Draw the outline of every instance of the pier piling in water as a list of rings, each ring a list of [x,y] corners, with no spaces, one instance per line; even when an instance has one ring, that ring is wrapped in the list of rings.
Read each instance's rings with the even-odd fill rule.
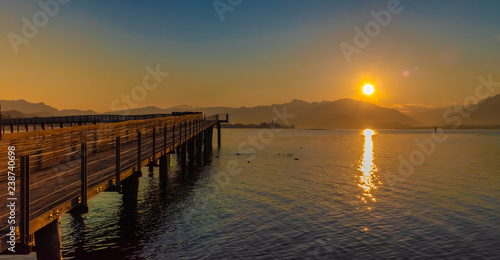
[[[139,179],[140,175],[139,172],[136,172],[126,179],[122,181],[122,195],[123,193],[122,199],[124,203],[129,202],[137,202],[139,183]]]
[[[190,167],[192,167],[194,164],[194,154],[195,152],[194,139],[190,139],[187,146],[188,148],[188,162]]]
[[[55,260],[62,259],[62,249],[60,226],[60,218],[58,217],[53,221],[39,230],[35,232],[35,242],[36,248],[37,260]]]
[[[186,145],[185,143],[181,145],[180,153],[181,163],[181,169],[184,171],[186,168],[186,164],[187,164],[186,160],[187,160],[186,156],[187,150],[186,152],[187,148],[186,150]]]
[[[217,124],[217,130],[218,128],[217,134],[218,148],[222,147],[221,146],[221,124],[219,121]]]
[[[168,154],[161,156],[159,159],[159,168],[160,182],[164,183],[165,182],[168,180],[168,172],[169,158],[169,154]]]

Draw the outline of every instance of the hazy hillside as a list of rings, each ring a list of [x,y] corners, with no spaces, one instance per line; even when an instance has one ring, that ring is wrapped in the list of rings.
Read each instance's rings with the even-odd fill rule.
[[[436,109],[429,110],[417,113],[409,114],[409,115],[419,121],[422,125],[431,126],[436,125],[440,126],[449,125],[454,125],[458,122],[457,119],[461,120],[461,125],[500,125],[500,95],[496,95],[485,99],[479,102],[475,111],[470,111],[467,109],[474,110],[470,106],[466,107],[457,105],[446,108]],[[445,114],[448,119],[447,122],[444,118]],[[452,112],[446,112],[450,110]]]
[[[500,125],[500,95],[488,98],[479,103],[476,110],[472,112],[470,117],[463,119],[465,125]]]
[[[295,99],[289,103],[281,104],[274,104],[269,106],[243,107],[238,108],[222,107],[196,108],[190,108],[193,110],[200,111],[209,115],[223,113],[229,113],[231,123],[254,124],[259,124],[263,122],[269,122],[276,117],[272,109],[276,109],[282,113],[285,107],[288,114],[292,114],[296,117],[289,121],[298,128],[360,128],[367,127],[396,128],[413,125],[417,123],[415,120],[396,110],[381,107],[370,103],[358,101],[350,99],[343,99],[335,101],[312,102],[312,103]],[[145,108],[133,109],[129,111],[122,111],[108,112],[121,114],[126,113],[134,114],[155,113],[169,113],[180,110],[178,108],[162,109],[155,107],[147,107]],[[186,110],[188,107],[182,107]]]
[[[44,103],[31,103],[25,100],[21,99],[22,100],[0,100],[0,103],[2,107],[2,111],[6,111],[13,110],[19,111],[25,114],[34,114],[42,112],[44,112],[52,114],[56,114],[60,111],[59,110],[50,106],[49,106]]]
[[[0,100],[0,103],[2,111],[15,111],[23,113],[21,114],[15,115],[15,113],[12,113],[12,117],[42,117],[59,116],[82,115],[92,115],[99,114],[94,111],[90,110],[83,111],[74,109],[64,110],[59,110],[44,103],[32,103],[22,99],[18,100]]]
[[[500,95],[486,99],[480,102],[476,111],[471,113],[465,110],[470,116],[466,118],[459,113],[464,107],[454,107],[429,110],[408,115],[402,113],[395,109],[386,108],[370,103],[345,98],[336,101],[308,102],[295,99],[288,103],[265,106],[230,108],[232,107],[211,107],[201,108],[184,105],[164,109],[152,106],[122,111],[107,112],[113,114],[145,114],[168,113],[176,111],[199,111],[209,115],[225,113],[230,114],[230,122],[234,124],[259,124],[263,122],[270,122],[274,117],[277,123],[281,123],[272,110],[276,109],[281,112],[286,108],[287,113],[296,116],[289,122],[299,128],[363,128],[367,127],[382,128],[401,128],[411,126],[440,126],[457,124],[455,118],[459,117],[462,121],[462,125],[500,125]],[[15,101],[1,101],[3,114],[13,117],[53,116],[74,115],[87,115],[98,114],[94,111],[68,110],[59,110],[43,103],[34,104],[23,100]],[[451,108],[455,112],[448,114],[449,122],[443,120],[444,113]]]
[[[6,119],[9,118],[23,118],[30,117],[30,115],[28,115],[16,110],[10,110],[8,111],[2,111],[1,114],[2,118]]]
[[[396,110],[381,107],[370,103],[358,101],[350,99],[342,99],[332,102],[323,102],[309,109],[302,111],[297,111],[297,117],[294,121],[297,127],[304,128],[363,128],[367,127],[386,128],[398,128],[417,124],[415,120]]]
[[[441,124],[443,120],[443,115],[448,108],[440,108],[438,109],[431,109],[420,112],[414,113],[408,113],[409,117],[410,116],[419,122],[419,125],[428,126],[441,125]]]

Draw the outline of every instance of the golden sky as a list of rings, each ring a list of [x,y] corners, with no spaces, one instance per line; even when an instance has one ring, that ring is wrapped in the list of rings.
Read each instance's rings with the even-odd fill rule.
[[[223,22],[211,3],[192,2],[154,1],[142,5],[132,1],[73,1],[65,5],[58,4],[58,10],[33,36],[17,46],[17,54],[8,33],[23,36],[24,17],[31,21],[40,12],[48,13],[34,1],[2,1],[0,30],[4,37],[0,44],[2,90],[0,99],[11,100],[24,99],[31,102],[43,102],[59,109],[90,109],[100,112],[110,111],[124,95],[141,94],[134,104],[140,107],[155,106],[163,108],[184,104],[195,106],[251,106],[284,103],[297,99],[308,101],[336,100],[345,97],[368,101],[387,107],[411,104],[433,107],[463,102],[465,97],[474,93],[478,76],[492,74],[495,81],[500,81],[500,34],[497,1],[478,2],[458,1],[453,4],[400,1],[401,13],[391,15],[391,21],[375,36],[370,38],[370,43],[347,61],[339,45],[343,42],[354,45],[355,27],[363,28],[376,18],[369,12],[386,10],[388,1],[368,1],[336,3],[328,2],[278,1],[270,3],[266,1],[246,1],[225,13]],[[144,91],[143,78],[148,75],[147,66],[169,73],[155,89]],[[376,91],[370,98],[362,95],[361,88],[367,81],[376,87]]]

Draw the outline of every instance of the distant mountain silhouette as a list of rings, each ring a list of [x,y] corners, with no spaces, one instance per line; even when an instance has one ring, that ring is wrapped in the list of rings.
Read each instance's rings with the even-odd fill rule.
[[[30,116],[19,111],[15,110],[10,110],[8,111],[3,111],[1,112],[2,118],[23,118],[30,117]]]
[[[488,98],[478,103],[477,109],[471,113],[469,117],[463,119],[463,125],[500,125],[500,95],[496,95],[496,96]]]
[[[224,107],[193,108],[194,110],[209,114],[229,113],[231,123],[254,124],[259,124],[263,122],[269,122],[276,117],[272,109],[282,112],[285,107],[288,114],[292,114],[296,117],[290,120],[290,124],[294,125],[298,128],[362,128],[366,127],[389,128],[400,128],[417,124],[417,121],[394,109],[384,108],[371,103],[354,100],[348,98],[335,101],[311,102],[294,99],[290,103],[280,104],[274,104],[269,106],[243,107],[236,108]],[[178,107],[163,109],[156,107],[146,107],[124,111],[119,111],[107,112],[111,114],[128,114],[169,113],[180,110]]]
[[[332,102],[322,102],[309,109],[296,112],[297,116],[294,122],[297,127],[305,128],[365,128],[369,127],[378,128],[397,128],[415,125],[417,121],[400,112],[395,109],[384,108],[371,103],[354,100],[345,98]]]
[[[408,113],[409,117],[410,116],[419,122],[418,125],[421,126],[429,126],[442,125],[443,121],[443,116],[446,110],[450,109],[448,107],[446,108],[430,109],[419,112],[413,113]]]
[[[455,125],[460,121],[461,125],[478,125],[482,126],[491,125],[500,125],[500,95],[496,95],[485,99],[476,104],[478,108],[474,109],[472,105],[466,106],[457,105],[444,108],[427,110],[422,112],[409,114],[412,117],[419,121],[421,125],[429,126],[438,125],[436,126]]]
[[[273,120],[278,123],[282,123],[272,110],[276,110],[282,113],[285,109],[288,114],[296,115],[289,123],[297,128],[320,129],[345,128],[399,128],[419,126],[439,126],[452,125],[458,122],[454,119],[460,118],[462,125],[500,125],[500,94],[481,101],[474,112],[467,112],[466,107],[458,106],[424,111],[407,115],[395,109],[386,108],[370,103],[346,98],[334,101],[310,102],[295,99],[288,103],[282,104],[275,104],[267,106],[243,107],[236,108],[230,107],[193,107],[186,105],[176,106],[164,109],[152,106],[121,111],[106,112],[109,114],[128,114],[132,115],[143,114],[171,113],[178,111],[199,111],[208,115],[226,113],[230,114],[230,122],[234,124],[259,124]],[[42,103],[31,103],[24,100],[11,101],[0,100],[2,107],[2,116],[18,117],[84,115],[99,114],[91,110],[84,111],[80,110],[60,110]],[[453,113],[448,114],[448,123],[442,117],[448,109],[452,109]],[[461,116],[460,111],[464,114],[471,114],[467,117]]]
[[[2,111],[16,110],[25,114],[34,114],[44,112],[54,115],[58,113],[60,111],[59,110],[50,106],[49,106],[42,102],[43,103],[31,103],[23,99],[19,99],[21,100],[0,100],[0,104],[2,105]]]
[[[6,113],[7,114],[14,118],[19,117],[42,117],[59,116],[82,115],[93,115],[98,114],[97,112],[90,110],[85,111],[73,109],[59,110],[42,102],[40,103],[32,103],[23,99],[18,100],[0,100],[0,104],[2,105],[2,114]],[[9,112],[11,111],[17,111],[15,112]]]

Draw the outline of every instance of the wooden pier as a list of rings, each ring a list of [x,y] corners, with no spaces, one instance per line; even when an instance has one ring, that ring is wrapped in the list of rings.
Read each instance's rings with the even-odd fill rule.
[[[218,115],[207,117],[200,113],[176,113],[162,115],[116,116],[112,115],[18,119],[0,119],[0,186],[3,190],[0,194],[0,252],[9,254],[15,240],[15,254],[28,254],[35,248],[38,259],[60,259],[61,253],[59,222],[61,214],[71,211],[84,213],[88,211],[87,200],[106,190],[112,190],[123,193],[123,200],[137,199],[138,178],[141,174],[141,168],[147,165],[160,167],[160,177],[167,175],[170,154],[177,151],[183,170],[188,164],[201,164],[201,156],[209,154],[212,148],[212,139],[214,127],[218,127],[218,145],[221,146],[220,123],[228,121],[228,115],[223,119]],[[15,203],[15,209],[7,207]],[[15,218],[15,224],[8,223]]]

